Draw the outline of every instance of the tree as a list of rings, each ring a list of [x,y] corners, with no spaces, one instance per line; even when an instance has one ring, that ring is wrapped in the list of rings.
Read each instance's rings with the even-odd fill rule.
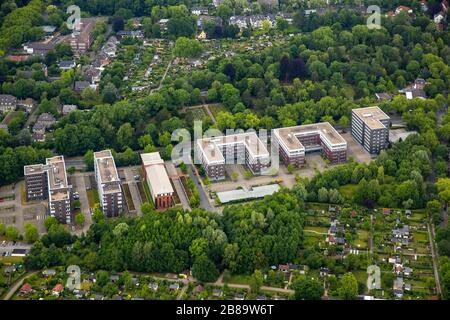
[[[216,280],[219,275],[219,272],[213,262],[205,255],[201,255],[200,257],[196,258],[194,263],[192,267],[192,273],[194,277],[200,281],[205,282],[212,282]]]
[[[44,225],[47,231],[49,231],[50,230],[52,226],[57,225],[59,224],[58,220],[54,217],[47,217],[44,221]]]
[[[75,217],[75,221],[79,226],[83,226],[85,222],[85,218],[83,214],[82,213],[78,213]]]
[[[255,270],[250,279],[250,289],[251,293],[255,294],[259,293],[259,291],[264,282],[264,278],[263,273],[259,270]]]
[[[358,294],[358,283],[356,278],[351,272],[344,274],[344,275],[339,282],[338,290],[338,294],[340,298],[347,300],[351,300],[355,299]]]
[[[4,235],[6,230],[6,228],[5,224],[1,223],[0,224],[0,235]]]
[[[10,240],[17,240],[19,237],[19,232],[16,227],[12,226],[8,226],[7,228],[6,226],[5,234],[6,238],[8,238]]]
[[[30,223],[26,223],[24,227],[25,233],[25,241],[27,241],[29,243],[33,243],[39,240],[39,234],[37,229],[35,225]]]
[[[202,51],[202,47],[201,43],[197,40],[195,39],[191,39],[184,37],[180,37],[176,40],[175,45],[173,51],[175,56],[182,57],[191,58],[196,57],[200,55]]]
[[[295,291],[295,300],[320,300],[324,294],[324,290],[323,286],[319,281],[306,277],[300,277],[291,284],[291,288]]]
[[[124,21],[123,17],[114,17],[112,21],[112,28],[114,32],[116,32],[120,31],[124,29]]]

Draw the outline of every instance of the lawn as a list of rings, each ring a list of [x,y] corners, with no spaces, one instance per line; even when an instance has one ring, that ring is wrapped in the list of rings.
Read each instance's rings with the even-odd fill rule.
[[[15,264],[22,263],[23,259],[23,257],[17,257],[9,256],[7,257],[0,257],[0,263],[7,264],[5,265],[11,264]]]
[[[233,284],[240,284],[249,285],[251,281],[251,276],[249,275],[231,275],[227,280],[226,282]],[[224,281],[225,283],[225,278]]]
[[[124,193],[128,208],[131,211],[135,210],[135,207],[132,198],[129,188],[128,184],[124,183],[123,185],[123,189]]]
[[[94,205],[99,203],[99,199],[98,190],[96,189],[90,189],[92,190],[87,190],[87,198],[88,196],[89,207],[91,208],[95,207],[96,206]]]
[[[308,232],[308,234],[316,234],[320,233],[326,235],[328,231],[328,229],[324,227],[306,226],[304,229],[305,232]]]

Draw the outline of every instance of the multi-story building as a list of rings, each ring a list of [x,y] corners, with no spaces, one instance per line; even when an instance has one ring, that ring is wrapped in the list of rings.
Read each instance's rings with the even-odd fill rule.
[[[164,162],[161,158],[159,152],[149,153],[141,154],[142,164],[144,174],[149,187],[152,198],[156,208],[159,209],[169,208],[169,207],[173,206],[173,195],[174,191],[164,165]]]
[[[73,222],[73,197],[72,186],[68,184],[64,158],[63,156],[57,156],[46,159],[46,164],[48,168],[47,173],[48,200],[49,202],[49,212],[50,216],[57,218],[60,222],[69,224]]]
[[[24,166],[25,187],[26,199],[27,201],[38,200],[42,200],[48,198],[47,183],[47,174],[48,166],[41,164],[32,165]]]
[[[285,128],[274,129],[272,136],[272,143],[278,143],[279,147],[279,153],[282,159],[285,164],[291,164],[297,167],[305,165],[305,156],[307,152],[320,151],[324,153],[331,163],[336,164],[346,162],[347,158],[347,143],[343,137],[327,122],[314,124],[294,126]]]
[[[96,23],[96,18],[82,18],[80,24],[79,29],[74,31],[67,39],[73,51],[79,53],[83,53],[87,51],[90,47],[93,41],[92,34],[93,29]]]
[[[389,143],[389,135],[390,117],[385,114],[380,108],[375,106],[376,107],[370,107],[354,109],[352,110],[351,131],[354,138],[371,154],[376,154],[380,152],[380,150],[387,148]]]
[[[270,155],[266,147],[255,132],[250,132],[210,138],[197,139],[196,144],[198,160],[200,160],[207,175],[212,180],[221,180],[225,179],[225,165],[234,163],[245,164],[255,175],[260,174],[263,169],[270,167]]]
[[[120,181],[114,160],[110,150],[105,150],[94,153],[94,168],[100,202],[103,213],[108,217],[113,217],[118,216],[123,209],[123,196]]]
[[[72,186],[68,184],[64,158],[63,156],[56,156],[51,158],[46,158],[46,164],[41,164],[29,165],[24,167],[25,185],[26,197],[27,201],[48,199],[48,214],[53,217],[57,218],[60,223],[66,224],[73,223],[73,201]]]

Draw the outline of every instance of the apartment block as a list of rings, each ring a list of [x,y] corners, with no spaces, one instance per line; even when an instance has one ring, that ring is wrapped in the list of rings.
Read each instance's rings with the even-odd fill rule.
[[[149,187],[152,198],[154,204],[157,209],[164,209],[173,206],[173,195],[174,191],[164,165],[164,162],[161,158],[159,152],[149,153],[141,154],[142,164],[144,174]]]
[[[370,154],[378,154],[382,149],[386,149],[388,147],[389,139],[389,135],[390,117],[385,114],[379,107],[368,107],[364,108],[352,109],[351,129],[352,135]]]
[[[278,143],[280,156],[283,162],[287,165],[291,164],[297,167],[303,166],[306,163],[305,156],[307,152],[322,151],[331,163],[335,164],[347,162],[347,143],[343,137],[327,122],[313,124],[295,126],[291,127],[274,129],[272,136],[272,143]]]
[[[225,164],[245,164],[251,171],[255,175],[261,174],[262,169],[270,167],[270,155],[266,147],[255,132],[250,132],[210,138],[197,139],[195,146],[199,160],[200,160],[207,175],[212,180],[221,180],[225,179]]]
[[[110,150],[104,150],[94,153],[94,168],[101,208],[105,216],[110,217],[115,217],[119,215],[123,209],[123,196],[120,181],[116,167],[115,162]]]
[[[51,158],[46,158],[46,165],[48,166],[47,175],[48,196],[49,206],[49,212],[50,216],[57,218],[60,222],[69,224],[73,222],[73,204],[72,197],[73,199],[72,186],[68,184],[64,156],[56,156]]]
[[[34,165],[29,165],[24,167],[25,187],[26,199],[27,201],[38,200],[43,200],[48,198],[47,181],[47,174],[48,166],[41,164],[36,164]]]
[[[80,23],[79,30],[74,30],[72,34],[68,37],[66,41],[70,44],[73,51],[79,53],[84,53],[89,49],[91,45],[93,40],[92,35],[93,28],[95,27],[96,22],[96,18],[82,18]]]
[[[73,201],[72,186],[68,184],[64,158],[63,156],[56,156],[51,158],[46,158],[46,164],[41,164],[29,165],[24,167],[25,187],[26,197],[27,201],[48,199],[48,214],[53,217],[57,218],[60,223],[69,224],[73,222]]]

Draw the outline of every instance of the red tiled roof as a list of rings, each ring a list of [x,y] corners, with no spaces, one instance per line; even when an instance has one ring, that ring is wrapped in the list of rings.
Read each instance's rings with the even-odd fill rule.
[[[55,286],[52,291],[57,293],[61,293],[64,289],[64,286],[62,284],[59,284],[55,285]]]
[[[25,284],[21,287],[20,292],[26,293],[31,291],[32,290],[32,286],[28,283]]]

